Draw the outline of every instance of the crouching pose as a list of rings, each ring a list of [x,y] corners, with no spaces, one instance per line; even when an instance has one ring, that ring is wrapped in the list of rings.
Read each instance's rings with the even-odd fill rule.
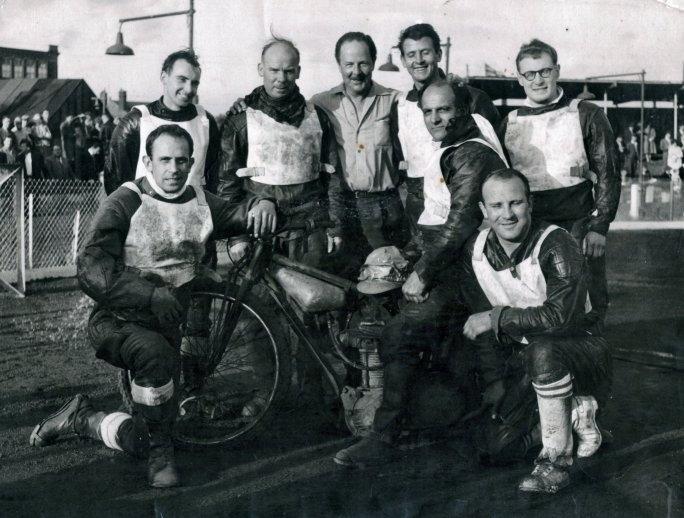
[[[593,396],[605,395],[611,379],[611,356],[605,339],[588,333],[587,281],[588,275],[585,261],[576,242],[569,233],[559,227],[531,219],[532,204],[528,180],[515,169],[492,172],[483,182],[481,209],[491,228],[483,230],[473,237],[464,248],[460,269],[463,297],[472,313],[465,325],[464,334],[475,343],[480,358],[485,389],[484,400],[492,405],[492,418],[497,420],[497,409],[505,394],[504,381],[515,361],[520,361],[536,393],[541,429],[542,449],[536,460],[533,472],[519,483],[520,491],[553,493],[570,483],[568,469],[573,463],[573,429],[578,439],[577,455],[584,458],[593,455],[601,445],[601,435],[595,420],[597,402]]]
[[[173,452],[172,429],[176,417],[180,363],[180,326],[185,319],[193,284],[199,282],[202,276],[201,260],[208,240],[243,234],[251,228],[257,235],[275,229],[276,217],[275,205],[270,199],[252,197],[240,204],[229,203],[201,189],[185,184],[192,165],[193,141],[188,132],[177,125],[162,125],[149,134],[146,143],[144,162],[148,173],[134,182],[124,183],[104,201],[97,214],[77,264],[79,282],[83,290],[97,302],[88,324],[88,334],[98,358],[130,372],[134,412],[140,415],[145,426],[142,433],[137,433],[130,414],[119,412],[109,414],[95,411],[87,396],[78,395],[34,428],[30,438],[31,446],[47,446],[62,436],[74,433],[102,441],[107,447],[142,456],[149,450],[148,480],[153,487],[171,487],[180,483]]]

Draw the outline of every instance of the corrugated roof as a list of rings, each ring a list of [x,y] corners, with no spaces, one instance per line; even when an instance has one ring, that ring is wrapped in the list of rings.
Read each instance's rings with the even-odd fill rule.
[[[0,81],[0,115],[6,115],[12,118],[26,114],[39,113],[46,109],[55,114],[62,105],[81,83],[86,83],[81,79],[8,79]]]

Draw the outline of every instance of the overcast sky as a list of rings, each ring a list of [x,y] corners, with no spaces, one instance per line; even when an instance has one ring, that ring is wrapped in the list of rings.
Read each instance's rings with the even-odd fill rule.
[[[378,48],[378,66],[384,62],[401,29],[422,20],[433,24],[444,40],[450,35],[453,45],[450,56],[451,70],[465,76],[467,64],[471,75],[483,75],[485,63],[510,75],[519,45],[535,36],[557,47],[563,78],[579,78],[602,74],[647,71],[647,80],[682,82],[684,62],[684,0],[283,0],[195,0],[195,48],[201,59],[203,74],[199,93],[201,103],[215,113],[225,110],[237,96],[246,94],[259,84],[256,65],[270,29],[276,34],[293,39],[302,53],[302,75],[298,84],[306,96],[333,86],[341,80],[333,56],[335,40],[346,31],[358,30],[372,34]],[[189,44],[185,16],[128,23],[123,28],[125,43],[136,51],[133,57],[104,56],[105,49],[114,43],[119,18],[188,9],[189,0],[0,0],[0,46],[46,50],[49,44],[60,45],[59,70],[61,78],[84,78],[97,94],[104,88],[115,98],[120,87],[128,91],[128,99],[148,101],[160,95],[159,70],[165,55]],[[385,85],[405,89],[411,84],[404,69],[400,73],[376,72],[373,79]]]

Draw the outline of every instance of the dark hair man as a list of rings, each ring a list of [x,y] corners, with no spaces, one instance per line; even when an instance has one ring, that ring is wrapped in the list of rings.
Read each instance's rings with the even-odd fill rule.
[[[591,276],[589,291],[595,322],[602,327],[608,303],[608,298],[605,268],[605,237],[618,208],[621,181],[614,137],[608,120],[600,108],[589,102],[569,99],[557,84],[560,70],[556,50],[548,44],[535,39],[521,47],[516,58],[518,81],[526,92],[525,106],[511,112],[503,123],[501,135],[512,166],[528,177],[535,198],[534,217],[553,223],[567,230],[578,240],[587,259]]]
[[[433,140],[425,125],[422,112],[418,105],[418,99],[421,91],[434,81],[446,78],[445,73],[438,67],[442,57],[441,41],[439,36],[431,24],[420,23],[408,27],[401,31],[398,44],[402,63],[413,80],[413,89],[399,95],[397,103],[392,112],[392,118],[396,121],[401,157],[400,168],[405,171],[407,194],[405,205],[413,242],[417,247],[420,243],[417,222],[423,210],[423,172],[434,149]],[[492,141],[498,140],[493,129],[500,126],[500,117],[496,108],[484,92],[468,85],[461,85],[469,94],[469,110],[485,135]]]
[[[423,91],[420,102],[426,125],[433,139],[441,143],[441,147],[434,151],[425,172],[425,208],[418,221],[423,237],[423,254],[401,289],[408,302],[383,328],[379,350],[380,357],[383,363],[383,400],[375,415],[371,434],[354,445],[337,453],[334,460],[341,465],[358,466],[385,462],[395,455],[393,444],[400,431],[399,421],[405,411],[411,381],[420,362],[421,353],[437,349],[445,335],[449,320],[460,311],[456,298],[454,266],[463,244],[478,228],[482,219],[478,204],[481,183],[486,175],[505,166],[504,158],[484,138],[473,118],[469,113],[467,92],[442,79],[431,84]]]
[[[312,103],[324,110],[332,122],[341,164],[339,198],[333,201],[333,215],[340,224],[330,232],[334,249],[338,249],[345,265],[345,273],[356,273],[368,253],[374,249],[390,245],[403,246],[408,239],[408,231],[402,205],[397,188],[400,180],[396,152],[398,145],[396,128],[392,124],[390,114],[398,93],[374,82],[372,76],[377,55],[375,44],[370,36],[359,32],[349,32],[339,38],[335,46],[335,56],[342,78],[342,84],[312,97]]]
[[[45,177],[45,166],[42,153],[34,149],[31,141],[29,138],[25,138],[20,141],[19,146],[20,152],[16,160],[21,164],[24,175],[31,178],[40,179]]]
[[[209,192],[215,192],[219,152],[220,148],[218,128],[213,117],[202,106],[193,104],[201,78],[201,69],[196,55],[191,50],[182,50],[170,54],[164,61],[161,72],[161,80],[163,91],[162,97],[156,101],[148,104],[135,106],[119,122],[111,135],[105,163],[104,181],[105,191],[109,194],[126,181],[132,181],[145,175],[146,168],[143,162],[145,140],[154,129],[164,124],[176,124],[184,128],[192,137],[194,144],[194,164],[190,172],[189,181],[192,185],[205,187]]]
[[[52,155],[45,159],[46,174],[49,179],[75,179],[74,174],[69,162],[62,152],[60,145],[56,144],[52,148]]]
[[[464,300],[472,313],[464,327],[464,336],[474,341],[481,360],[481,373],[486,387],[483,398],[492,408],[492,419],[487,426],[500,429],[484,435],[495,439],[487,447],[495,457],[505,445],[496,443],[501,437],[513,442],[516,435],[511,429],[501,433],[514,417],[503,415],[505,419],[497,421],[497,412],[509,388],[519,385],[525,373],[532,379],[540,419],[542,450],[536,461],[534,471],[520,481],[519,490],[527,492],[554,493],[571,482],[567,471],[573,460],[573,428],[578,437],[577,457],[589,457],[597,451],[601,443],[601,435],[595,421],[597,406],[593,394],[605,395],[611,380],[611,355],[605,339],[589,332],[585,312],[587,294],[588,272],[577,243],[569,233],[555,225],[532,219],[533,207],[527,178],[514,169],[504,169],[488,175],[482,183],[480,208],[490,227],[481,231],[465,245],[458,278]],[[516,358],[523,358],[523,372],[518,368]],[[532,409],[524,419],[532,420]]]
[[[137,435],[130,415],[121,412],[107,413],[94,411],[87,396],[78,395],[34,428],[29,441],[34,446],[47,446],[61,436],[72,433],[102,441],[108,447],[139,455],[149,448],[148,481],[154,487],[171,487],[181,483],[175,463],[171,433],[178,409],[178,388],[180,325],[184,322],[193,285],[202,278],[200,265],[208,241],[243,233],[250,228],[261,235],[275,226],[275,204],[264,197],[250,197],[242,203],[230,203],[187,182],[194,161],[192,136],[178,125],[162,125],[151,131],[146,140],[144,161],[147,174],[133,182],[126,182],[107,198],[101,205],[77,262],[77,272],[81,288],[97,302],[88,322],[88,332],[97,357],[119,368],[127,369],[131,375],[131,393],[135,408],[146,424],[147,436],[142,438]]]

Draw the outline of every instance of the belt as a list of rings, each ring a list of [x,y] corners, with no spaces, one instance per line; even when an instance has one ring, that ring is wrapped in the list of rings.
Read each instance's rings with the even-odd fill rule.
[[[364,198],[379,198],[393,196],[397,195],[397,188],[393,188],[383,191],[342,191],[344,195],[348,197],[357,199]]]

